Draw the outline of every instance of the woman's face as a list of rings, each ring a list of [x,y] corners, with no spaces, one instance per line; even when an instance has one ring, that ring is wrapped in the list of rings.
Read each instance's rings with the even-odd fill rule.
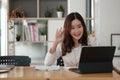
[[[83,27],[81,23],[78,19],[74,19],[76,20],[73,20],[71,25],[71,29],[70,33],[73,38],[74,41],[77,41],[82,37],[83,33]]]

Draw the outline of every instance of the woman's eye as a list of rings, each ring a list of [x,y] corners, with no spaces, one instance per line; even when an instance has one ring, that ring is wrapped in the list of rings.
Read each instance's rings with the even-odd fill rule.
[[[81,26],[77,26],[77,28],[81,28]]]
[[[83,25],[79,25],[78,28],[81,28],[82,26]]]
[[[71,29],[75,29],[73,26]]]

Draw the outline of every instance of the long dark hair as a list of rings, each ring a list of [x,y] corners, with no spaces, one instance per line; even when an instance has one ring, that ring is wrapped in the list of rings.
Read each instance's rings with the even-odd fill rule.
[[[75,45],[74,41],[73,40],[71,35],[70,34],[71,28],[71,24],[74,19],[78,19],[81,23],[83,27],[83,34],[81,38],[80,40],[79,38],[79,43],[81,43],[81,45],[88,45],[88,36],[86,26],[84,21],[83,18],[79,13],[75,12],[76,13],[70,13],[66,18],[64,24],[64,37],[62,43],[62,56],[65,56],[67,52],[70,53],[72,49]]]

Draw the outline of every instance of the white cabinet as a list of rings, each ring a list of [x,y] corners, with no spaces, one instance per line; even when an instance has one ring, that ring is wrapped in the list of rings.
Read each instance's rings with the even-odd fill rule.
[[[64,24],[64,20],[48,20],[48,51],[52,45],[53,41],[54,41],[55,37],[56,30],[61,28],[61,26],[62,28]]]

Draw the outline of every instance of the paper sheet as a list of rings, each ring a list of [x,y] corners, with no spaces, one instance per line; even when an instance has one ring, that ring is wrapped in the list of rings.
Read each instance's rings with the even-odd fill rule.
[[[35,69],[38,70],[60,70],[60,66],[36,66]]]

